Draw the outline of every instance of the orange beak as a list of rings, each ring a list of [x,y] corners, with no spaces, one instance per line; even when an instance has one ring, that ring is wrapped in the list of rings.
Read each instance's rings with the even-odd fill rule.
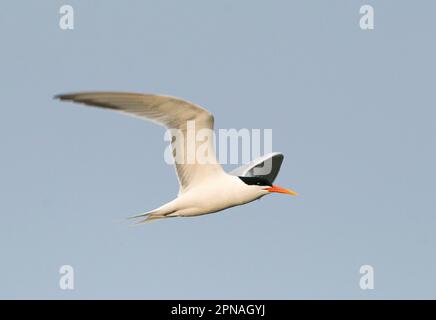
[[[270,192],[279,193],[287,194],[295,196],[299,195],[294,191],[289,189],[285,189],[278,186],[272,185],[274,186],[264,189]]]

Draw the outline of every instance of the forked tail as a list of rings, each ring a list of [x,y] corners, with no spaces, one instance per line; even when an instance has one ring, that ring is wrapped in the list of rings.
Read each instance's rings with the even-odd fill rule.
[[[141,224],[155,220],[165,218],[170,218],[174,216],[168,216],[173,212],[164,211],[160,208],[148,212],[133,216],[132,216],[127,219],[141,219],[134,224]]]

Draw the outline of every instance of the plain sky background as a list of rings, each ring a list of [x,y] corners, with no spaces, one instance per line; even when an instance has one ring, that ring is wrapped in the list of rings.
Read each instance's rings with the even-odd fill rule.
[[[343,0],[293,1],[33,1],[2,1],[0,12],[0,93],[0,298],[426,298],[436,298],[436,113],[435,88],[436,26],[434,1],[347,1]],[[111,90],[171,94],[199,103],[215,114],[216,128],[273,128],[273,150],[285,153],[285,160],[276,183],[299,191],[300,197],[273,195],[247,205],[211,215],[187,219],[168,219],[133,228],[125,217],[154,208],[172,199],[178,191],[174,170],[163,162],[164,128],[109,112],[52,100],[54,94],[91,90]],[[75,8],[75,31],[61,31],[58,25],[60,5],[69,4]],[[375,290],[365,292],[359,288],[359,266],[370,263],[375,269]],[[75,268],[75,291],[59,290],[59,266],[69,264]],[[375,5],[375,31],[362,31],[359,27],[360,5]]]

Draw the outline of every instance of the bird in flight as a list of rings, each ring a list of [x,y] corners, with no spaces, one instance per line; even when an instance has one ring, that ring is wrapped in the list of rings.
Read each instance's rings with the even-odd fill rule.
[[[227,174],[216,160],[216,156],[212,152],[208,162],[195,160],[191,161],[174,161],[177,176],[179,183],[179,194],[175,199],[151,211],[132,217],[139,219],[138,223],[147,222],[157,219],[175,217],[190,217],[213,213],[236,206],[245,204],[272,193],[282,193],[296,196],[296,192],[272,184],[279,171],[283,159],[283,155],[279,153],[270,154],[262,157]],[[185,138],[188,133],[188,121],[194,121],[196,130],[206,129],[213,132],[214,118],[210,112],[200,106],[179,98],[161,95],[112,92],[83,92],[85,93],[59,94],[55,98],[66,101],[70,101],[96,107],[109,109],[157,123],[171,130],[178,130]],[[265,175],[255,175],[253,170],[260,167],[270,160],[272,164],[270,170]],[[173,139],[171,143],[175,147],[182,147],[186,150],[190,139]],[[213,139],[208,139],[208,150],[214,150]],[[200,141],[193,141],[194,146],[199,146]]]

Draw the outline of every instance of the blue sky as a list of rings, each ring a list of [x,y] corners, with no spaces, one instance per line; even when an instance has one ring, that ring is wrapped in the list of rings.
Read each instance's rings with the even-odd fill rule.
[[[379,298],[435,298],[435,257],[436,141],[434,81],[435,69],[435,3],[404,1],[197,1],[68,1],[75,11],[75,30],[59,30],[59,9],[64,1],[5,1],[0,12],[0,35],[2,39],[0,85],[2,97],[0,124],[0,298],[9,298]],[[57,93],[91,90],[109,90],[160,93],[182,97],[202,105],[214,113],[216,128],[273,128],[273,149],[286,154],[277,183],[298,190],[300,197],[270,196],[242,207],[193,219],[171,219],[133,228],[124,217],[154,208],[174,198],[178,189],[173,169],[163,162],[164,144],[162,127],[109,112],[62,103],[51,99]],[[375,8],[375,31],[362,31],[359,27],[359,6],[370,3]],[[64,291],[59,288],[59,267],[68,264],[75,268],[75,291]],[[359,268],[366,263],[375,269],[375,289],[363,291],[359,286]]]

